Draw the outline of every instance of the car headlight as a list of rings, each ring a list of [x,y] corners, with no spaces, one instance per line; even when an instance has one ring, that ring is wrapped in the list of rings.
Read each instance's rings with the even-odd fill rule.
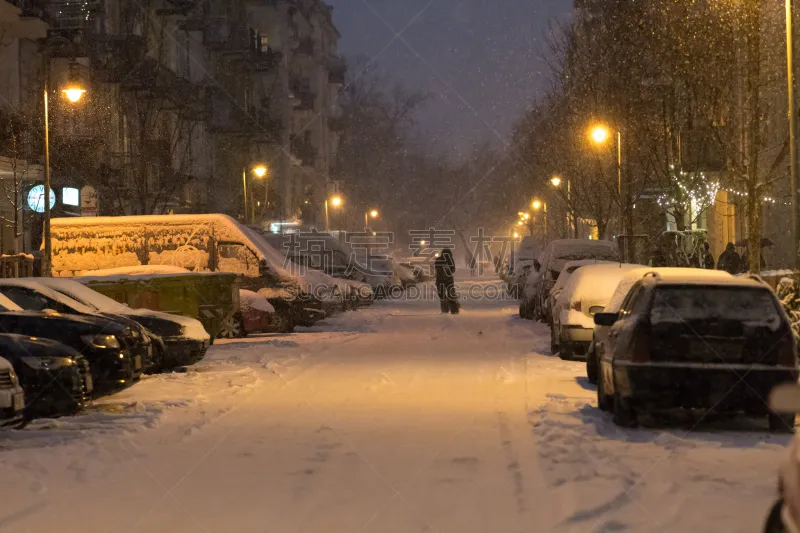
[[[113,348],[120,349],[121,347],[118,339],[114,335],[96,334],[91,334],[89,335],[82,335],[82,340],[88,344],[98,348]]]
[[[72,359],[60,357],[47,357],[28,356],[20,358],[25,364],[34,369],[39,370],[45,370],[75,365],[75,363]]]

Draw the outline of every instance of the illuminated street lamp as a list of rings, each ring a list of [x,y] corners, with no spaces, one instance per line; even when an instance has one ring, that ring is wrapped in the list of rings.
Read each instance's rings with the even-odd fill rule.
[[[371,218],[375,219],[379,217],[379,211],[376,209],[372,209],[372,210],[365,212],[365,231],[367,227],[368,229],[369,223],[369,218]]]
[[[44,137],[45,161],[44,176],[45,180],[44,189],[44,210],[43,237],[45,250],[41,272],[43,276],[48,277],[52,275],[52,250],[51,227],[51,183],[50,160],[49,125],[50,58],[48,53],[45,63],[43,98],[44,108]],[[71,80],[62,91],[66,100],[73,104],[78,103],[83,97],[86,91],[78,81]],[[60,37],[54,37],[48,42],[48,46],[56,41],[64,41],[72,47],[72,42]],[[69,65],[71,78],[78,65],[74,61]]]
[[[624,202],[623,204],[622,199],[623,194],[622,187],[622,140],[620,128],[616,130],[616,136],[618,187],[618,192],[623,208],[623,223],[624,233],[628,234],[628,242],[625,247],[625,260],[629,262],[631,253],[630,245],[633,231],[633,214],[630,207],[631,201],[629,187],[626,187]],[[593,142],[598,146],[606,144],[611,137],[612,131],[608,126],[601,124],[597,124],[589,128],[589,134]]]
[[[342,206],[343,202],[342,197],[338,195],[336,195],[329,198],[325,200],[325,211],[326,231],[330,231],[329,218],[329,205],[338,208]]]
[[[255,221],[255,204],[253,200],[249,205],[248,202],[248,178],[247,180],[248,170],[246,165],[242,170],[243,190],[244,218],[246,223],[248,220],[248,204],[250,207],[250,216],[249,220],[251,223]],[[263,178],[267,176],[268,172],[267,166],[261,164],[257,164],[251,167],[252,173],[258,178]],[[265,208],[268,200],[268,186],[265,195]]]
[[[590,137],[594,143],[600,145],[605,144],[612,134],[610,130],[607,126],[600,124],[593,126],[590,130]]]
[[[553,186],[557,188],[561,186],[562,180],[559,176],[553,176],[550,181],[550,182]]]
[[[539,200],[534,200],[531,205],[534,211],[538,211],[540,210],[542,206],[542,202]]]

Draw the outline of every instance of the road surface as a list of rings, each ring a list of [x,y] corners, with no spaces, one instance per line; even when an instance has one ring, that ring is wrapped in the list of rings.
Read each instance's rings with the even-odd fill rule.
[[[99,403],[83,417],[38,422],[24,431],[0,434],[0,532],[326,532],[455,532],[756,532],[774,496],[777,468],[789,440],[746,425],[619,430],[596,407],[595,390],[584,380],[584,364],[565,362],[550,354],[547,328],[518,318],[515,303],[494,297],[499,281],[460,282],[460,292],[488,295],[479,301],[466,301],[461,316],[439,315],[437,302],[418,299],[377,303],[371,308],[331,318],[313,329],[292,335],[262,336],[215,344],[205,361],[183,374],[149,377],[133,388]]]

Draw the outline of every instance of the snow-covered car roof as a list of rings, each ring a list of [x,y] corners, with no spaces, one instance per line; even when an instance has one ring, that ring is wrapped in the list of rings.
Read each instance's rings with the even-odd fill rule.
[[[67,296],[93,307],[102,312],[112,313],[121,311],[130,312],[130,308],[100,293],[73,279],[65,278],[42,278],[37,280],[38,283],[56,291],[66,294]]]
[[[244,289],[240,289],[240,304],[242,308],[248,308],[267,313],[275,313],[275,309],[265,296],[249,290]]]
[[[241,242],[255,253],[259,260],[264,260],[268,269],[282,282],[294,283],[309,293],[314,285],[334,286],[338,284],[329,276],[321,272],[306,270],[291,271],[285,268],[286,262],[283,254],[274,249],[257,231],[242,225],[229,216],[221,214],[196,214],[192,215],[163,215],[104,217],[77,217],[52,219],[52,226],[57,235],[54,239],[55,247],[75,246],[80,249],[89,238],[81,237],[81,231],[86,231],[90,228],[101,228],[106,235],[106,239],[116,232],[125,232],[127,228],[145,227],[163,230],[173,240],[176,228],[206,228],[211,227],[218,241],[226,241]],[[58,258],[80,256],[80,252],[65,255],[63,251],[59,254],[54,251]],[[107,267],[103,266],[93,268],[69,269],[67,270],[91,270]],[[127,253],[130,261],[138,262],[134,254]],[[187,234],[184,240],[188,243],[192,235]],[[187,247],[187,253],[190,257],[193,251]],[[109,267],[120,266],[137,266],[136,265],[109,265]]]
[[[619,260],[619,251],[616,245],[612,242],[608,241],[569,239],[564,239],[551,242],[544,254],[543,265],[547,270],[561,271],[563,265],[567,262],[586,259],[611,260]]]
[[[595,305],[606,307],[620,282],[628,273],[641,267],[642,265],[613,263],[587,265],[578,269],[571,275],[567,284],[562,291],[561,298],[570,302],[589,300]]]
[[[48,298],[56,301],[73,309],[79,313],[92,315],[96,314],[96,310],[62,293],[52,289],[46,286],[40,282],[40,278],[18,278],[16,279],[0,279],[0,287],[22,287],[36,291]]]
[[[713,282],[718,283],[732,281],[739,279],[724,271],[693,268],[663,267],[640,267],[627,272],[616,288],[606,307],[607,312],[618,312],[622,303],[633,285],[647,274],[653,272],[657,273],[661,282],[673,282],[683,284],[690,284],[695,283],[700,284]],[[744,278],[748,283],[758,283],[751,280]]]
[[[572,272],[584,266],[600,264],[619,264],[607,261],[592,259],[585,260],[571,261],[565,263],[557,280],[550,292],[553,294],[563,290],[571,277]]]

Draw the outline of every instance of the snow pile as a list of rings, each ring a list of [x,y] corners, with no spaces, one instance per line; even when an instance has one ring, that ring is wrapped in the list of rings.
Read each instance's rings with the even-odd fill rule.
[[[249,290],[239,289],[241,306],[244,309],[252,309],[271,314],[275,312],[274,308],[264,296],[255,292]]]
[[[166,265],[138,265],[136,266],[88,271],[82,274],[85,276],[102,277],[121,276],[163,275],[168,274],[170,275],[191,273],[190,271],[182,267]]]

